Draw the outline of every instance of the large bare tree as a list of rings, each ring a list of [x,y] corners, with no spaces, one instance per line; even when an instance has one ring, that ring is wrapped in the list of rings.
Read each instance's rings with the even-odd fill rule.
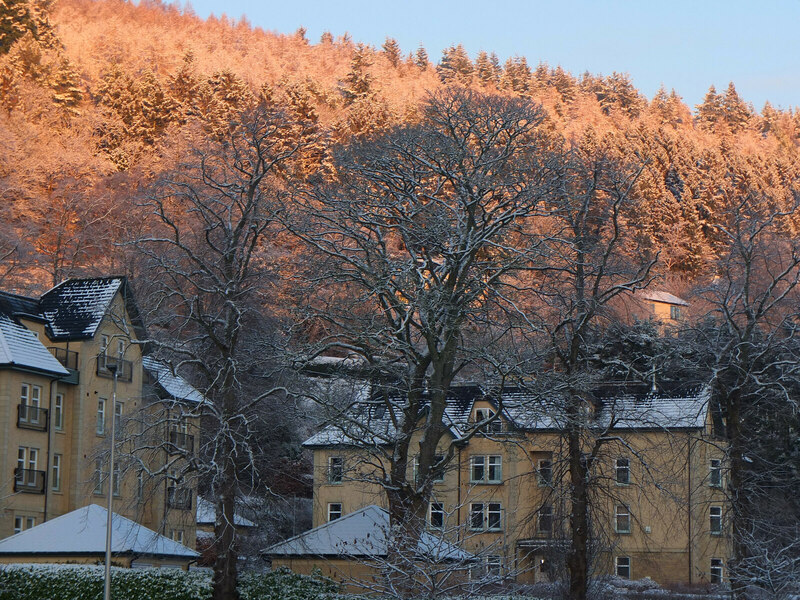
[[[219,600],[237,599],[237,548],[234,512],[239,497],[254,490],[259,482],[256,458],[264,441],[265,422],[275,422],[276,412],[265,405],[281,394],[271,377],[272,355],[266,342],[274,337],[270,321],[265,317],[272,277],[268,248],[274,232],[274,217],[284,196],[283,174],[302,143],[302,129],[275,104],[264,102],[245,111],[238,120],[229,124],[221,135],[196,145],[178,168],[163,175],[141,202],[151,217],[150,233],[136,242],[148,260],[149,289],[145,288],[148,298],[149,344],[155,355],[197,385],[207,400],[200,406],[205,432],[199,454],[192,462],[212,494],[216,507],[213,597]]]
[[[519,274],[530,268],[539,255],[536,222],[553,181],[554,153],[542,109],[528,100],[486,95],[463,89],[449,89],[431,96],[421,107],[417,121],[342,147],[334,155],[335,182],[323,183],[297,194],[295,212],[287,217],[287,226],[304,244],[314,265],[302,274],[305,313],[300,327],[312,343],[305,349],[308,357],[330,352],[357,358],[368,377],[384,386],[381,401],[391,433],[373,431],[382,441],[371,445],[379,468],[373,481],[382,486],[387,498],[398,563],[416,547],[425,519],[433,483],[455,454],[452,444],[443,461],[436,458],[448,430],[444,418],[449,389],[457,378],[479,377],[496,383],[502,379],[504,360],[493,354],[513,332],[513,324],[519,317],[515,301],[525,293]],[[416,479],[408,476],[413,457],[418,459]]]

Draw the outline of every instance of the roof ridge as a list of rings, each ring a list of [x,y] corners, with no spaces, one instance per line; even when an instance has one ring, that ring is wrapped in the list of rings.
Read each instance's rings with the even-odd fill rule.
[[[322,531],[337,523],[353,517],[359,513],[365,512],[369,509],[376,509],[385,513],[388,515],[388,511],[380,506],[373,504],[371,504],[352,512],[313,528],[276,543],[266,549],[264,552],[267,553],[274,548],[278,547],[306,536],[312,532],[317,532]]]

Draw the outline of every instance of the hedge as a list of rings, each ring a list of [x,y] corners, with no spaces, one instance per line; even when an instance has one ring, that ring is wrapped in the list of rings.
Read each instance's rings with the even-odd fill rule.
[[[103,566],[26,564],[0,566],[0,600],[103,600],[104,571]],[[192,571],[188,572],[175,569],[127,569],[113,567],[112,572],[112,598],[124,600],[208,600],[211,596],[211,575],[207,572]],[[242,600],[331,600],[337,596],[338,585],[324,578],[299,575],[285,569],[272,572],[263,574],[246,574],[241,577],[239,587]]]

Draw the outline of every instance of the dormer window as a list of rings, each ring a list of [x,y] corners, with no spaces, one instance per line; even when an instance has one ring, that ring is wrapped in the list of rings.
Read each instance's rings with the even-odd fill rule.
[[[486,421],[494,417],[496,413],[492,410],[487,408],[480,408],[475,410],[475,415],[474,422],[479,423]],[[495,420],[485,425],[483,429],[488,432],[498,432],[502,431],[502,422],[498,419]]]

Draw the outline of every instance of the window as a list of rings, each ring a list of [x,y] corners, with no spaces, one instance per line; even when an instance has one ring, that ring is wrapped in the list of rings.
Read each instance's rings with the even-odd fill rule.
[[[670,318],[673,320],[680,320],[682,317],[682,309],[680,306],[672,305],[670,307]]]
[[[137,474],[137,500],[141,502],[144,500],[145,480],[144,471],[140,469]]]
[[[105,423],[106,403],[106,399],[100,397],[98,400],[97,410],[96,431],[97,435],[105,435]]]
[[[498,555],[488,555],[486,558],[486,572],[487,576],[493,577],[497,577],[502,576],[502,556]]]
[[[487,529],[491,531],[497,531],[502,530],[502,508],[500,503],[488,503],[487,508]]]
[[[710,459],[709,476],[709,485],[712,487],[722,487],[722,473],[721,460],[717,459]]]
[[[714,535],[718,535],[722,534],[722,508],[719,506],[712,506],[709,508],[710,522],[710,533]]]
[[[332,484],[341,484],[343,479],[343,458],[339,456],[331,456],[328,460],[328,482]]]
[[[54,454],[53,456],[51,470],[51,486],[54,491],[59,491],[61,488],[61,476],[62,454]]]
[[[618,485],[628,485],[630,482],[630,466],[629,459],[625,458],[617,458],[615,465],[615,480]]]
[[[122,436],[123,426],[123,414],[124,404],[121,402],[115,402],[115,434],[118,438]]]
[[[338,519],[342,517],[342,503],[329,503],[327,506],[327,513],[328,521],[332,521]]]
[[[552,461],[549,459],[542,459],[538,461],[537,468],[537,481],[539,486],[549,486],[552,482]]]
[[[544,505],[539,509],[538,516],[538,533],[548,534],[552,533],[553,519],[553,510],[551,505]]]
[[[117,357],[120,361],[124,358],[125,350],[125,341],[121,339],[119,339],[117,345]]]
[[[120,465],[118,461],[115,461],[113,468],[113,492],[114,496],[120,496],[120,486],[121,476]]]
[[[499,454],[490,456],[474,456],[470,457],[470,481],[473,483],[502,483],[502,458]]]
[[[14,534],[20,533],[24,530],[30,529],[36,525],[36,521],[35,517],[15,516],[14,519]]]
[[[723,563],[722,559],[716,558],[712,558],[710,562],[710,583],[715,584],[719,584],[723,582]]]
[[[615,561],[615,565],[616,575],[619,577],[629,579],[631,578],[631,561],[630,557],[616,557]]]
[[[470,482],[483,482],[485,478],[485,456],[472,456],[470,459]]]
[[[54,429],[59,430],[63,430],[64,424],[64,398],[63,394],[57,394],[54,401],[53,414],[53,425]]]
[[[490,419],[495,416],[495,412],[487,408],[483,409],[476,409],[474,423],[479,423]],[[502,423],[498,418],[493,421],[485,425],[483,429],[490,432],[498,432],[502,431]]]
[[[183,544],[184,542],[184,530],[178,529],[170,529],[170,539],[178,543]]]
[[[498,531],[502,530],[502,505],[499,503],[470,503],[469,522],[469,529],[477,531],[487,530],[490,531]]]
[[[435,472],[433,479],[433,483],[441,483],[445,481],[445,476],[444,467]],[[418,475],[419,467],[419,458],[418,456],[414,458],[413,465],[413,481],[418,483],[419,473]],[[434,455],[434,462],[433,467],[435,468],[441,464],[445,459],[444,455]]]
[[[22,422],[30,424],[38,425],[43,416],[39,409],[41,408],[41,394],[42,390],[40,386],[33,386],[25,383],[21,384],[20,399],[20,405],[26,408],[21,408],[20,417]]]
[[[106,358],[108,350],[109,344],[109,337],[106,335],[101,335],[100,340],[100,344],[99,355],[98,360],[102,368],[106,368]]]
[[[429,523],[431,528],[440,529],[444,526],[444,516],[443,504],[438,502],[431,502],[429,505]]]
[[[630,533],[631,529],[631,517],[629,509],[627,506],[621,504],[616,506],[615,515],[615,531],[618,533]]]
[[[103,468],[104,464],[102,458],[96,458],[95,461],[94,481],[95,485],[93,492],[95,494],[103,494],[104,480],[104,473]]]

